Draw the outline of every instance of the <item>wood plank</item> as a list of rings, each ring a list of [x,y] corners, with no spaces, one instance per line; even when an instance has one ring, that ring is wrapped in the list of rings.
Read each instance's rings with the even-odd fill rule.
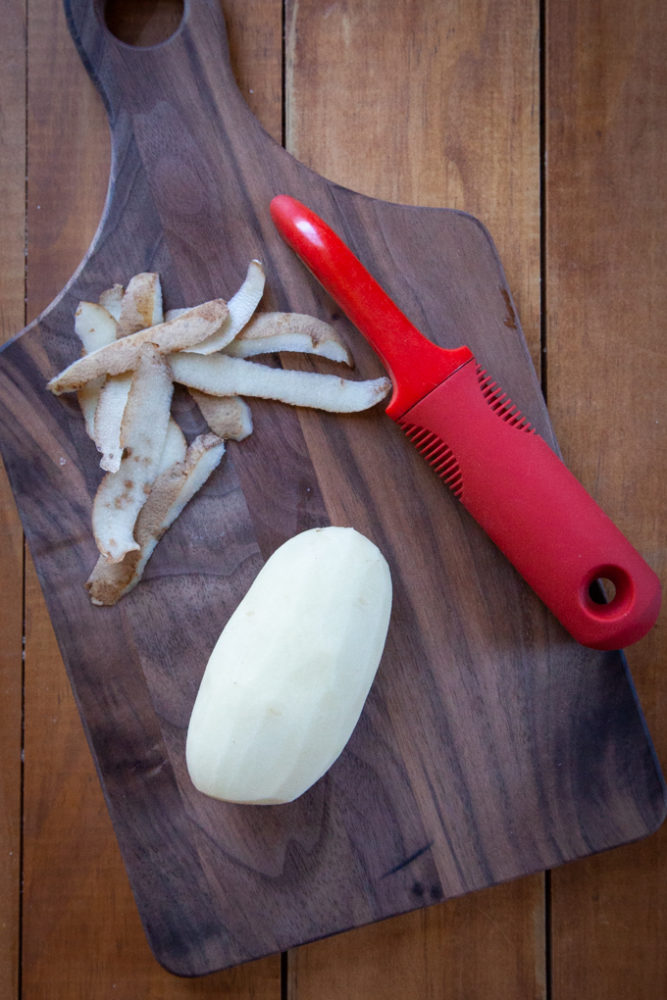
[[[11,998],[18,996],[20,894],[22,701],[23,535],[8,480],[0,461],[0,540],[2,568],[2,598],[0,605],[0,811],[0,996]],[[26,65],[24,0],[11,0],[4,7],[4,29],[0,41],[0,89],[3,153],[3,167],[0,173],[0,276],[0,342],[6,342],[24,323],[25,145],[25,91]]]
[[[477,0],[461,5],[427,2],[388,5],[379,0],[356,4],[323,5],[315,0],[287,0],[286,137],[287,147],[301,160],[337,183],[388,201],[457,209],[473,214],[489,229],[499,253],[535,364],[539,368],[540,293],[539,84],[539,13],[536,5],[513,0]]]
[[[283,22],[282,0],[225,0],[222,5],[229,45],[231,65],[237,85],[249,108],[267,132],[278,142],[282,142],[283,120],[282,42]]]
[[[474,214],[488,225],[499,250],[536,365],[540,362],[539,131],[538,8],[517,3],[473,3],[461,8],[430,1],[417,5],[380,3],[322,5],[313,0],[287,3],[287,146],[298,158],[331,180],[379,198],[413,204],[453,207]],[[289,995],[292,1000],[326,1000],[354,995],[371,1000],[394,997],[541,997],[546,994],[544,878],[535,876],[294,950],[289,955]]]
[[[22,987],[25,997],[39,997],[48,981],[56,996],[81,996],[89,976],[90,955],[96,954],[93,992],[105,992],[113,980],[116,954],[143,955],[142,935],[81,724],[31,562],[26,588],[25,847]],[[31,9],[29,28],[30,89],[29,94],[29,173],[28,312],[32,317],[48,305],[76,268],[96,228],[103,204],[109,165],[107,120],[71,43],[60,3],[50,3]],[[70,97],[61,103],[52,101],[53,87]]]
[[[462,997],[474,997],[483,1000],[514,1000],[518,997],[544,998],[546,994],[544,904],[540,876],[516,881],[328,939],[288,953],[288,997],[292,1000],[341,1000],[348,997],[362,997],[366,1000],[393,1000],[397,997],[413,1000],[431,996],[441,1000],[458,1000]]]
[[[105,113],[83,67],[77,60],[60,3],[50,2],[29,9],[28,36],[28,136],[27,215],[28,237],[27,272],[27,321],[40,314],[59,293],[79,264],[96,228],[104,205],[109,167],[109,137]],[[52,101],[54,87],[67,96],[68,100]]]
[[[667,254],[667,65],[667,8],[656,0],[641,0],[630,7],[614,0],[605,4],[582,4],[547,2],[547,296],[548,402],[565,456],[666,582],[667,556],[664,534],[664,471],[667,466],[666,348],[667,285],[664,264]],[[645,841],[562,869],[552,874],[553,1000],[572,1000],[581,996],[651,1000],[667,993],[667,828]],[[667,653],[664,610],[656,630],[628,652],[629,662],[660,760],[667,761]]]
[[[278,1000],[280,993],[280,959],[266,959],[194,981],[174,977],[158,965],[148,947],[78,715],[33,568],[30,563],[27,582],[26,663],[26,717],[25,860],[22,998],[42,998],[46,989],[53,1000],[106,995],[132,1000],[138,996],[166,1000],[197,996],[229,995],[244,1000]]]
[[[33,567],[29,561],[26,593],[25,841],[22,997],[28,1000],[46,995],[56,998],[111,996],[132,1000],[138,995],[166,1000],[186,996],[227,995],[274,1000],[280,995],[280,959],[263,960],[194,983],[173,977],[158,965],[150,952],[130,889],[99,783]],[[32,318],[50,302],[76,268],[94,235],[104,202],[108,172],[108,126],[102,106],[71,42],[60,0],[51,0],[30,9],[29,175],[28,314]],[[244,67],[260,93],[264,78],[257,76],[251,43],[236,50],[237,63]],[[266,11],[245,5],[245,20],[268,32]],[[14,703],[3,704],[18,735],[20,731],[20,708]],[[16,983],[18,964],[14,947],[11,970]],[[54,89],[68,96],[67,101],[53,102]],[[11,286],[23,304],[22,281]],[[11,898],[14,909],[18,902],[18,878]],[[274,34],[280,39],[280,23],[274,18]],[[13,322],[13,333],[22,325],[23,316]],[[243,35],[246,43],[256,40],[251,31]],[[22,279],[23,257],[21,245],[20,270]]]

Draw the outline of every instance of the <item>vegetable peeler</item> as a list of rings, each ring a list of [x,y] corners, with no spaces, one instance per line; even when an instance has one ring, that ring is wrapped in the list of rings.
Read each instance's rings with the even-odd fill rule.
[[[380,356],[393,382],[393,392],[385,412],[401,426],[408,438],[577,642],[601,650],[619,649],[641,639],[656,621],[661,602],[660,583],[655,573],[473,355],[466,345],[449,351],[431,342],[410,322],[341,239],[321,218],[294,198],[280,194],[271,201],[270,212],[278,231]],[[599,581],[607,581],[613,593],[605,600]]]

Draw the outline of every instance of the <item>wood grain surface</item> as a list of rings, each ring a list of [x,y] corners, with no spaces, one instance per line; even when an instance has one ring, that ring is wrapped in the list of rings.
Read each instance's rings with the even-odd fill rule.
[[[659,392],[664,381],[664,296],[661,164],[664,159],[664,17],[654,4],[640,4],[628,25],[614,8],[587,18],[572,5],[547,6],[544,24],[520,5],[471,5],[464,19],[440,5],[386,7],[303,4],[287,5],[285,130],[293,151],[324,175],[379,197],[466,208],[491,224],[536,362],[547,356],[545,388],[561,446],[570,464],[659,570],[664,569],[660,472],[665,463]],[[3,606],[3,799],[8,862],[2,916],[9,935],[1,981],[9,996],[178,996],[192,993],[239,996],[534,996],[654,997],[664,991],[664,835],[559,870],[546,880],[536,875],[362,929],[193,983],[168,977],[148,952],[62,665],[30,564],[22,584],[20,532],[6,491],[3,502],[3,565],[12,566],[10,597]],[[3,69],[4,134],[13,142],[2,175],[14,211],[3,218],[3,333],[7,337],[50,302],[84,254],[102,211],[109,150],[104,113],[73,51],[58,4],[42,3],[27,16],[21,4],[11,4],[12,35]],[[282,129],[280,84],[281,4],[225,4],[235,72],[250,105],[277,138]],[[664,760],[660,628],[630,652],[630,665],[659,751]],[[542,135],[550,156],[540,192],[540,81],[546,84]],[[22,60],[28,64],[28,140],[24,134]],[[28,264],[24,286],[23,213],[26,205]],[[53,103],[54,80],[70,100]],[[25,636],[25,683],[21,674],[21,630]],[[539,34],[548,41],[540,73]],[[601,382],[613,390],[599,396],[591,388]],[[23,157],[29,150],[27,199]]]

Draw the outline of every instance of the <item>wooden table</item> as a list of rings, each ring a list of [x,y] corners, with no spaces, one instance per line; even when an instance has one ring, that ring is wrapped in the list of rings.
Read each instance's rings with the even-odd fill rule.
[[[523,3],[513,0],[328,3],[306,0],[222,0],[239,84],[257,118],[300,159],[331,179],[382,199],[466,209],[487,224],[500,251],[566,462],[660,573],[667,577],[667,554],[661,522],[667,447],[665,431],[667,199],[667,8],[657,0]],[[0,518],[4,598],[0,605],[2,817],[0,996],[10,998],[172,998],[190,996],[308,1000],[404,998],[652,1000],[667,993],[667,834],[664,828],[640,843],[197,980],[175,979],[155,963],[145,942],[109,819],[5,478],[0,481]],[[5,0],[0,62],[3,152],[1,168],[0,267],[2,338],[7,339],[47,306],[71,275],[93,236],[103,205],[109,165],[105,113],[69,38],[60,0]],[[627,655],[660,760],[667,763],[664,615],[656,628]],[[123,32],[148,30],[114,3]],[[155,0],[159,13],[170,15],[179,4]]]

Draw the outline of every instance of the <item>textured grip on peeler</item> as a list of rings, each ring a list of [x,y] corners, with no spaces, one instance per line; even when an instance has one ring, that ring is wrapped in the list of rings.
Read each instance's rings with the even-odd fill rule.
[[[406,434],[485,531],[573,637],[584,645],[600,649],[618,649],[637,641],[654,625],[660,606],[660,587],[657,575],[508,398],[473,360],[457,371],[405,413],[399,421]],[[599,578],[610,581],[615,593],[607,603],[601,603],[595,587]]]

